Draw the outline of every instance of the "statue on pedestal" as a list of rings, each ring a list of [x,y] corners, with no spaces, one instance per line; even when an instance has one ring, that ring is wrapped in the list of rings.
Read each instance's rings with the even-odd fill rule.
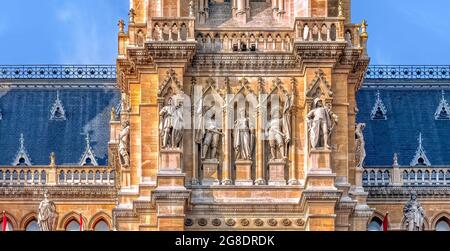
[[[362,123],[358,123],[356,126],[355,132],[356,150],[355,152],[356,156],[355,161],[356,159],[356,167],[359,168],[363,168],[363,163],[366,157],[365,145],[365,141],[363,131],[366,125],[367,124]]]
[[[278,159],[278,153],[280,153],[283,160],[287,160],[287,155],[286,151],[288,147],[291,142],[291,133],[290,116],[290,112],[292,104],[289,98],[285,101],[282,118],[278,113],[278,109],[274,109],[272,113],[271,120],[266,130],[266,134],[268,138],[271,151],[271,161]]]
[[[120,133],[119,134],[119,145],[118,150],[120,158],[120,162],[121,166],[125,168],[129,167],[129,136],[130,130],[128,121],[124,121],[122,124],[122,129]]]
[[[252,153],[254,141],[251,133],[249,124],[249,120],[246,116],[246,113],[244,109],[239,111],[239,118],[235,121],[233,134],[234,138],[234,142],[233,146],[234,146],[236,160],[252,160]]]
[[[424,211],[421,205],[417,200],[417,196],[415,193],[411,193],[411,198],[407,203],[404,208],[403,212],[404,212],[406,230],[409,231],[423,231],[424,223]]]
[[[40,202],[39,208],[38,211],[38,224],[40,227],[42,231],[53,231],[55,230],[57,214],[56,209],[54,202],[50,201],[48,198],[48,192],[47,189],[44,193],[44,200]]]
[[[196,133],[196,142],[201,145],[201,160],[210,159],[218,159],[217,152],[218,145],[221,138],[223,134],[219,127],[217,123],[216,114],[214,105],[211,105],[206,111],[203,115],[201,121],[200,119],[200,124],[199,129]],[[207,156],[209,152],[209,157]],[[199,108],[202,109],[202,107]]]
[[[161,145],[163,149],[172,148],[179,148],[183,137],[184,124],[183,117],[183,110],[182,103],[178,101],[177,105],[173,105],[173,99],[169,98],[167,105],[163,107],[160,113],[160,133],[162,136],[162,141]]]
[[[315,98],[313,105],[313,109],[309,112],[307,116],[308,122],[308,127],[310,143],[313,150],[314,150],[321,146],[326,149],[331,149],[329,144],[332,132],[335,126],[338,121],[338,117],[331,111],[330,107],[324,107],[322,100],[319,98]]]

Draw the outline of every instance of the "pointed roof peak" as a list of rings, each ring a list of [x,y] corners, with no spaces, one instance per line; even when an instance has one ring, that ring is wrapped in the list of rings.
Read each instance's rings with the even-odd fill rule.
[[[89,165],[98,166],[94,152],[91,146],[91,142],[90,135],[88,132],[85,139],[86,143],[86,148],[83,154],[79,163],[80,166],[87,166]]]
[[[381,98],[381,95],[379,90],[378,89],[376,95],[375,93],[376,98],[375,103],[372,109],[371,114],[371,119],[374,120],[387,120],[387,110]]]
[[[441,92],[441,99],[439,104],[436,110],[435,115],[435,120],[450,120],[450,106],[445,97],[445,92],[443,89]]]
[[[16,166],[21,165],[31,166],[31,159],[28,154],[25,147],[25,141],[23,133],[20,134],[19,145],[19,149],[13,162],[12,165]]]
[[[50,113],[50,120],[62,121],[66,120],[65,111],[65,110],[59,95],[59,90],[57,90],[57,96],[55,101],[52,106]]]
[[[419,144],[414,157],[410,165],[413,166],[431,166],[431,164],[429,160],[426,155],[426,153],[423,146],[423,139],[421,131],[419,135],[418,142]]]

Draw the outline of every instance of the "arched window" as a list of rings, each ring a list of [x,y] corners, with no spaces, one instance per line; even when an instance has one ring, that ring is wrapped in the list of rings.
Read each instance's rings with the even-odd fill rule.
[[[86,180],[86,173],[87,172],[83,171],[81,173],[81,180],[84,180],[82,181]]]
[[[415,172],[413,171],[412,170],[409,174],[409,179],[410,181],[414,181],[415,179]]]
[[[13,177],[13,180],[18,180],[18,173],[15,169],[13,172],[13,176],[12,174]]]
[[[36,171],[34,173],[34,182],[36,185],[39,181],[39,173],[40,172]]]
[[[41,182],[42,184],[46,184],[46,171],[41,171]]]
[[[30,182],[32,181],[32,175],[31,171],[27,171],[27,181]]]
[[[368,181],[368,173],[369,172],[365,171],[363,173],[363,183],[367,183]]]
[[[89,171],[88,176],[88,180],[93,180],[94,179],[94,175],[93,171]]]
[[[370,184],[371,183],[375,183],[375,172],[373,171],[371,171],[369,175]]]
[[[417,179],[418,181],[422,181],[423,179],[423,173],[420,169],[417,174]]]
[[[0,180],[3,180],[3,172],[4,171],[0,170]]]
[[[431,180],[433,183],[436,182],[437,178],[437,172],[433,170],[431,174]]]
[[[383,174],[382,171],[378,171],[377,174],[377,178],[376,178],[378,182],[379,183],[383,182],[382,181]]]
[[[80,231],[80,226],[79,222],[75,220],[71,220],[66,226],[66,231]]]
[[[108,178],[108,172],[107,171],[103,171],[102,177],[103,181],[106,181]]]
[[[20,181],[24,181],[25,179],[25,173],[22,169],[19,174],[19,177]]]
[[[425,172],[424,180],[428,181],[430,177],[430,173],[428,170],[426,171]]]
[[[74,173],[74,179],[75,181],[79,181],[80,177],[79,173],[80,172],[76,171]]]
[[[445,178],[447,182],[450,182],[450,169],[448,172],[447,170],[446,177]]]
[[[449,221],[450,222],[447,218],[444,217],[439,220],[438,221],[436,225],[436,231],[450,231],[450,225]]]
[[[6,231],[12,231],[14,230],[12,225],[10,221],[8,219],[7,222]],[[0,217],[0,226],[3,226],[3,217]]]
[[[33,220],[29,222],[26,226],[25,231],[41,231],[40,227],[39,227],[38,223],[34,218]]]
[[[444,180],[444,171],[440,170],[442,171],[439,171],[438,177],[439,181],[443,182]]]
[[[403,179],[404,181],[408,180],[408,172],[405,170],[403,173]]]
[[[100,180],[101,179],[101,175],[100,171],[96,171],[95,179],[98,180]]]
[[[383,174],[383,179],[385,183],[389,183],[390,179],[390,174],[388,170],[386,170]]]
[[[59,177],[60,182],[63,182],[65,179],[65,172],[63,171],[61,171]]]
[[[109,226],[104,220],[101,220],[97,222],[94,227],[94,231],[110,231]]]
[[[109,177],[111,181],[112,179],[112,182],[115,178],[115,171],[114,170],[110,172],[110,177]]]
[[[368,231],[382,231],[382,221],[377,217],[375,217],[375,219],[374,217],[368,226]]]

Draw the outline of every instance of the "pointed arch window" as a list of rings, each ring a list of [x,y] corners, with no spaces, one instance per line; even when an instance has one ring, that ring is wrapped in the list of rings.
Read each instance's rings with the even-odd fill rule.
[[[14,166],[31,166],[31,159],[29,156],[25,147],[25,142],[24,135],[22,134],[20,135],[19,144],[19,149],[14,160],[12,164]]]
[[[450,231],[450,220],[445,217],[440,218],[436,224],[436,231]]]
[[[105,220],[102,219],[100,220],[96,223],[94,227],[94,231],[110,231],[109,225],[107,224]]]
[[[380,218],[376,217],[372,219],[368,226],[368,231],[382,231],[382,222]]]
[[[29,222],[28,223],[26,226],[25,231],[41,231],[40,226],[39,228],[38,222],[34,219]]]
[[[80,166],[98,166],[94,152],[92,147],[91,146],[90,138],[89,133],[88,133],[86,137],[86,148],[84,154],[83,154],[79,163]]]

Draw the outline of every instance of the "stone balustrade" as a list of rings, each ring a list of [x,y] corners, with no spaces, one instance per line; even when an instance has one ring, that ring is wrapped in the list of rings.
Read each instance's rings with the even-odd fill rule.
[[[296,41],[313,42],[323,42],[344,41],[344,18],[329,18],[305,17],[303,18],[296,18],[294,28],[295,26],[296,38],[295,36]]]
[[[196,30],[196,38],[198,45],[198,51],[201,53],[241,52],[272,52],[276,51],[281,52],[288,52],[292,51],[293,46],[293,33],[290,31],[258,32],[244,31],[246,32],[226,31],[213,31],[204,29],[206,30]]]
[[[161,42],[168,41],[166,42],[183,41],[194,41],[194,26],[195,18],[187,17],[172,18],[170,17],[153,17],[149,25],[149,40],[155,42]]]
[[[383,186],[394,185],[394,179],[399,181],[397,185],[410,186],[437,186],[450,185],[450,167],[386,167],[382,168],[366,168],[363,174],[363,186]],[[394,177],[395,175],[400,177]]]
[[[115,181],[115,171],[106,167],[96,167],[92,166],[74,167],[58,166],[60,167],[42,166],[18,166],[16,167],[0,167],[0,186],[39,186],[43,185],[47,186],[56,185],[113,185]]]

